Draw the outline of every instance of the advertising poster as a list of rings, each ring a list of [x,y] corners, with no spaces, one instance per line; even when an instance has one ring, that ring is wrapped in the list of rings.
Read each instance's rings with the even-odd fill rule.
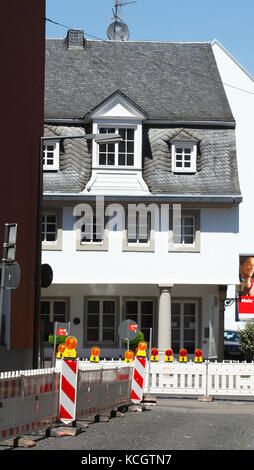
[[[249,255],[241,255],[239,262],[239,279],[240,283],[237,287],[238,307],[238,321],[245,321],[254,320],[254,253]]]

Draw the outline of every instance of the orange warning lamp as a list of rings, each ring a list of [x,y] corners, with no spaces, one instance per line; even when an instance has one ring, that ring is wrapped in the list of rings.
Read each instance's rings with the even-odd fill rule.
[[[57,358],[62,358],[65,348],[65,344],[61,343],[60,343],[58,347]]]
[[[65,346],[68,350],[72,350],[76,348],[77,344],[77,339],[75,337],[71,336],[70,336],[66,338],[65,342]]]
[[[166,350],[165,353],[165,362],[173,362],[173,350],[170,348]]]
[[[98,347],[93,347],[91,351],[90,362],[99,362],[99,360],[100,348]]]
[[[125,357],[124,362],[127,362],[132,363],[133,361],[134,354],[133,351],[129,350],[128,349],[125,353]]]
[[[146,357],[146,355],[147,343],[143,341],[141,341],[138,345],[138,349],[136,353],[137,356],[142,356]]]
[[[194,362],[203,362],[202,354],[202,350],[200,349],[196,349],[195,352],[195,357]]]
[[[66,338],[64,348],[65,346],[65,348],[62,354],[62,357],[67,358],[76,358],[77,354],[76,352],[77,340],[75,337],[71,336],[70,336]]]
[[[158,362],[158,352],[159,352],[157,348],[152,348],[151,353],[151,361]]]
[[[179,358],[179,362],[187,362],[187,350],[183,348],[184,349],[180,349],[179,354],[180,354]]]

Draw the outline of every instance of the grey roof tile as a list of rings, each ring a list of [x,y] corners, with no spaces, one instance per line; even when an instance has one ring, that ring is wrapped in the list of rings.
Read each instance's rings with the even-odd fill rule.
[[[46,39],[45,105],[45,118],[51,119],[58,118],[66,119],[73,118],[82,118],[117,90],[119,90],[144,111],[152,119],[226,121],[234,121],[222,84],[210,43],[186,43],[131,41],[104,41],[86,40],[84,48],[74,48],[68,49],[64,39]]]

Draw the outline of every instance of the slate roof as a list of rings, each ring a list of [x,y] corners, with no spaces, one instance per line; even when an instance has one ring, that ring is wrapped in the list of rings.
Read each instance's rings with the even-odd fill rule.
[[[182,194],[211,195],[224,195],[229,194],[240,195],[235,143],[235,129],[193,128],[184,129],[180,128],[151,128],[144,131],[144,145],[146,149],[144,155],[144,169],[143,176],[151,192],[156,193],[166,193],[178,195]],[[195,174],[180,174],[172,173],[171,168],[171,148],[170,141],[178,136],[182,137],[184,135],[189,135],[193,141],[198,140],[197,171]]]
[[[58,118],[66,119],[75,118],[82,118],[109,96],[118,89],[138,106],[145,111],[150,119],[225,121],[234,121],[222,84],[210,43],[186,43],[135,41],[85,40],[84,47],[68,48],[66,39],[46,39],[45,105],[45,118],[51,119]]]
[[[45,119],[52,120],[52,124],[45,125],[45,136],[84,134],[84,128],[70,125],[53,124],[53,119],[83,119],[88,127],[89,112],[118,90],[145,112],[148,120],[143,125],[143,177],[152,194],[180,196],[184,194],[199,196],[204,199],[208,196],[240,196],[236,152],[234,121],[219,74],[210,43],[172,43],[121,41],[97,41],[85,40],[84,47],[67,48],[66,39],[47,39],[46,52],[45,107]],[[85,140],[67,139],[61,144],[60,161],[60,170],[55,172],[44,172],[44,191],[53,196],[55,192],[77,194],[84,190],[91,176],[91,149]],[[171,172],[171,139],[185,140],[189,138],[198,143],[197,172],[193,174],[176,174]],[[149,120],[185,121],[181,128],[178,124],[149,124]],[[228,122],[228,126],[209,125],[209,121]],[[195,126],[187,121],[208,121],[206,125]]]

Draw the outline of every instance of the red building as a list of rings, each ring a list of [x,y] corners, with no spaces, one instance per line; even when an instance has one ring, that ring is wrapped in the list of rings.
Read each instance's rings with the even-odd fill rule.
[[[0,371],[11,370],[17,370],[21,368],[31,368],[33,364],[34,344],[39,335],[34,330],[35,305],[36,249],[37,232],[38,180],[40,145],[40,138],[43,134],[44,103],[44,66],[45,22],[45,1],[24,0],[20,2],[10,0],[2,5],[0,22],[1,28],[1,50],[2,72],[0,76],[1,104],[1,162],[0,185],[0,255],[2,259],[2,248],[4,227],[5,223],[18,223],[16,253],[16,259],[21,269],[21,280],[17,289],[11,292],[11,311],[10,344],[9,351],[4,345],[0,345]]]

